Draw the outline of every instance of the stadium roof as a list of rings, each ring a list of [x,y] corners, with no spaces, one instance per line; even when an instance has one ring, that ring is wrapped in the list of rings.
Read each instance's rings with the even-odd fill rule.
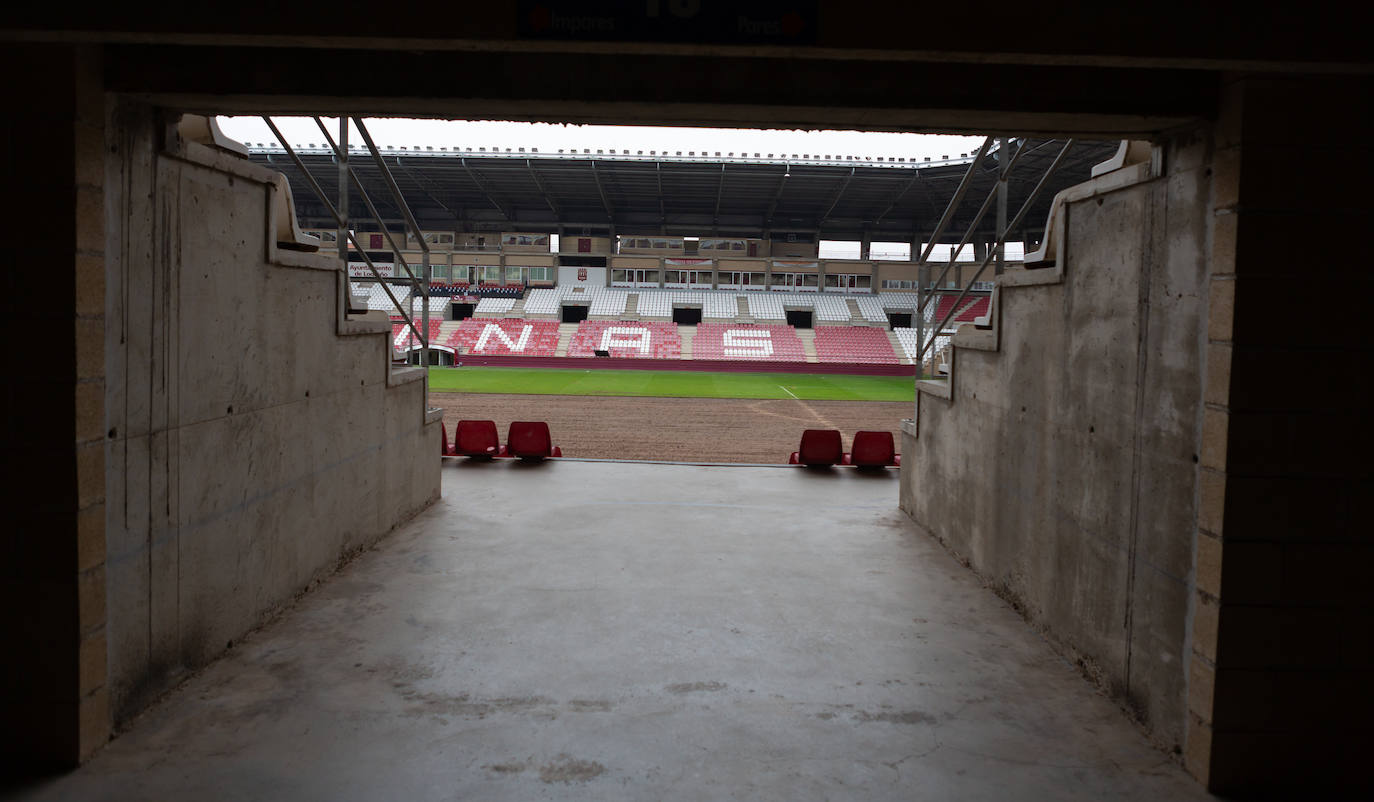
[[[537,153],[428,149],[384,149],[381,154],[422,228],[429,230],[523,231],[598,230],[614,227],[616,234],[761,235],[765,232],[813,232],[824,238],[905,241],[932,230],[975,155],[926,162],[879,160],[829,154],[780,155],[613,152]],[[1117,142],[1077,142],[1026,218],[1024,229],[1034,233],[1041,229],[1056,191],[1087,179],[1092,166],[1112,156]],[[287,174],[303,226],[332,229],[333,220],[281,146],[250,146],[250,158]],[[1064,143],[1058,140],[1026,140],[1026,150],[1009,179],[1008,216],[1014,215]],[[946,237],[958,239],[997,180],[1000,158],[994,147],[979,166],[975,181]],[[402,218],[374,160],[364,150],[351,150],[350,162],[385,219],[397,224]],[[339,171],[335,156],[326,146],[292,146],[331,200],[337,199]],[[365,206],[355,190],[349,201],[356,225]],[[990,212],[978,228],[992,236],[996,216]]]

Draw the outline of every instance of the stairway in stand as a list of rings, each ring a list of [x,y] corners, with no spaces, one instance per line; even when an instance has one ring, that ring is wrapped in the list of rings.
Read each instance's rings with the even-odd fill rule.
[[[696,331],[696,326],[692,325],[680,325],[676,327],[681,340],[681,358],[685,360],[689,360],[693,359],[692,343],[694,335]]]
[[[905,365],[914,364],[914,360],[910,358],[897,336],[895,331],[887,330],[888,338],[901,364]]]
[[[628,318],[638,319],[637,305],[639,293],[627,293],[624,315]]]
[[[434,338],[430,345],[446,345],[451,335],[457,331],[463,321],[457,321],[445,320],[440,323],[438,334]]]
[[[567,357],[572,338],[577,329],[579,324],[573,323],[561,323],[559,326],[559,337],[558,344],[555,351],[555,356],[560,357]]]
[[[849,323],[851,325],[862,325],[864,326],[871,325],[863,315],[862,311],[858,308],[857,301],[853,298],[846,298],[846,303],[851,317]],[[902,353],[899,349],[898,354]]]
[[[814,329],[797,328],[796,333],[802,344],[807,363],[815,363],[819,362],[815,346],[815,340]]]

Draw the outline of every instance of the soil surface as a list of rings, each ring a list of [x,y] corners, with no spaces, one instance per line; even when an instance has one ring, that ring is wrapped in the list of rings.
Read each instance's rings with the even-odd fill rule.
[[[566,457],[736,463],[786,463],[789,453],[797,449],[803,428],[840,429],[847,451],[856,430],[889,430],[900,444],[899,421],[912,416],[913,405],[906,402],[878,402],[608,397],[452,393],[430,392],[430,405],[445,409],[444,419],[450,439],[460,419],[494,419],[503,442],[511,420],[546,420],[555,441]]]

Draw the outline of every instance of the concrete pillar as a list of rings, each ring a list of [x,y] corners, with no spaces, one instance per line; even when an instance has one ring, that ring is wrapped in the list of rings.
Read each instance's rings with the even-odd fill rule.
[[[22,223],[23,234],[8,248],[0,315],[5,351],[5,391],[0,397],[5,459],[13,468],[5,485],[6,551],[0,582],[6,658],[0,662],[4,759],[27,771],[69,768],[106,742],[110,730],[106,684],[105,588],[104,227],[104,103],[98,48],[9,44],[0,55],[0,70],[26,79],[12,82],[5,97],[0,166],[10,220]],[[30,348],[41,341],[45,357],[34,359]]]
[[[1374,178],[1368,147],[1350,148],[1349,131],[1364,130],[1373,81],[1314,78],[1239,78],[1225,85],[1215,134],[1212,249],[1196,542],[1195,593],[1189,673],[1186,766],[1215,792],[1368,785],[1367,755],[1374,742],[1368,723],[1373,716],[1374,608],[1368,573],[1374,551],[1374,530],[1361,510],[1374,489],[1374,436],[1368,420],[1374,362],[1374,329],[1342,299],[1369,299],[1374,281],[1338,238],[1319,233],[1369,219],[1374,207],[1368,188]],[[1309,310],[1331,310],[1312,326],[1290,323]],[[1305,270],[1299,281],[1293,272],[1295,254]]]

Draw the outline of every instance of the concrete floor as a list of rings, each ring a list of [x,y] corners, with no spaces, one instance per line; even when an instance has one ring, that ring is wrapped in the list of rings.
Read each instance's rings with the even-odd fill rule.
[[[1204,799],[1208,796],[995,597],[896,510],[897,475],[776,468],[702,467],[566,461],[541,465],[446,463],[443,500],[157,705],[81,770],[20,794],[25,799],[442,800],[469,799]]]

